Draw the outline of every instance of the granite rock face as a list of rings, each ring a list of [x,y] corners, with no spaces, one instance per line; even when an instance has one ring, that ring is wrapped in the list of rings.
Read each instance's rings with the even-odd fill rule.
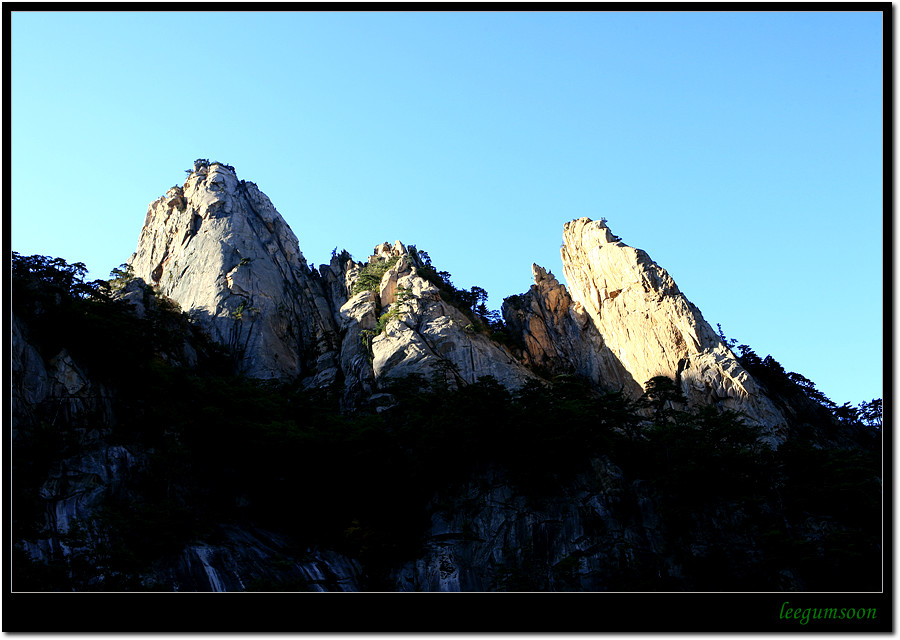
[[[308,268],[295,235],[267,197],[253,183],[239,180],[231,166],[198,160],[183,186],[175,186],[149,207],[136,251],[129,261],[135,275],[172,300],[236,355],[240,371],[254,378],[301,379],[307,388],[341,386],[345,407],[359,407],[388,380],[410,375],[443,379],[452,387],[490,375],[512,390],[541,375],[575,374],[599,387],[639,396],[646,381],[656,376],[675,378],[692,404],[712,404],[744,412],[750,420],[776,430],[785,419],[664,270],[644,252],[619,242],[604,223],[582,218],[565,224],[562,254],[568,289],[537,265],[533,267],[534,284],[526,294],[509,297],[502,311],[511,333],[519,337],[520,349],[502,346],[475,330],[471,318],[442,298],[438,287],[421,276],[418,252],[398,242],[378,245],[366,263],[356,263],[345,251],[317,270]],[[391,262],[378,285],[353,289],[368,265]]]
[[[65,348],[48,359],[43,358],[29,339],[27,327],[13,314],[10,348],[11,362],[11,406],[13,439],[19,426],[29,427],[44,421],[52,427],[63,425],[83,430],[94,428],[99,424],[107,424],[113,420],[109,389],[102,383],[92,380],[78,363]]]
[[[379,381],[415,374],[429,379],[439,372],[452,384],[465,384],[490,374],[509,387],[516,387],[535,375],[488,337],[472,332],[470,319],[442,299],[436,287],[417,275],[417,252],[410,252],[400,241],[378,245],[367,263],[357,263],[344,251],[316,271],[309,268],[293,232],[266,196],[253,183],[238,180],[233,167],[199,160],[182,187],[176,186],[150,205],[136,250],[128,262],[136,280],[145,282],[174,302],[236,356],[240,372],[259,379],[302,380],[306,387],[326,388],[341,384],[345,407],[357,407],[378,390]],[[365,264],[393,259],[395,263],[375,291],[351,292]],[[127,291],[123,293],[141,314],[143,307],[138,291]]]
[[[279,533],[250,526],[223,525],[216,528],[216,542],[198,542],[187,545],[178,556],[163,563],[144,578],[147,583],[161,585],[172,591],[205,592],[279,591],[285,590],[319,592],[360,591],[359,580],[362,569],[358,562],[333,551],[310,548],[299,555],[289,539]]]
[[[566,289],[552,274],[534,263],[532,270],[535,283],[526,294],[508,297],[503,303],[502,313],[511,333],[517,336],[523,345],[521,357],[528,366],[551,375],[575,375],[591,381],[594,385],[609,391],[623,391],[632,396],[640,395],[642,389],[606,345],[603,338],[580,303],[573,300]]]
[[[561,252],[565,274],[574,300],[580,303],[612,353],[637,382],[643,384],[657,375],[676,379],[691,404],[713,404],[744,413],[749,421],[767,427],[771,443],[782,440],[785,418],[701,315],[700,311],[680,291],[671,276],[644,252],[621,242],[602,221],[581,218],[565,224]]]
[[[317,273],[309,268],[300,250],[297,238],[270,201],[253,183],[239,180],[231,166],[198,162],[182,187],[174,187],[150,205],[135,253],[129,261],[135,276],[158,288],[201,324],[215,340],[230,347],[239,356],[240,370],[248,376],[265,379],[313,378],[311,384],[328,385],[339,371],[334,356],[338,342],[333,313]]]
[[[82,452],[59,462],[52,470],[40,490],[40,498],[46,505],[46,514],[42,534],[27,545],[27,550],[32,559],[41,560],[65,558],[72,555],[91,555],[105,539],[104,526],[98,516],[103,508],[112,499],[128,501],[133,495],[128,484],[147,467],[147,453],[119,445],[109,445],[95,432],[84,439]]]
[[[415,248],[408,250],[398,241],[393,246],[387,243],[377,246],[368,264],[395,262],[384,272],[375,291],[362,291],[347,301],[341,309],[348,337],[368,331],[372,376],[373,380],[382,381],[418,374],[427,380],[436,376],[451,388],[471,383],[490,375],[507,388],[515,389],[536,376],[499,345],[475,329],[472,320],[462,311],[443,299],[438,288],[418,273],[422,266]],[[359,276],[359,269],[348,270],[348,288],[352,288]]]
[[[39,409],[41,404],[49,395],[49,377],[41,357],[37,350],[26,338],[26,329],[15,315],[13,315],[10,351],[12,381],[11,388],[11,406],[13,435],[15,439],[15,431],[18,424],[35,422],[35,414]]]
[[[103,438],[117,419],[113,405],[114,395],[107,385],[91,377],[83,366],[64,348],[51,357],[42,356],[31,340],[25,323],[13,314],[11,348],[11,419],[13,446],[17,447],[34,436],[35,430],[54,434],[68,442],[75,453],[56,461],[49,469],[36,497],[44,507],[43,521],[37,524],[41,535],[22,542],[27,555],[36,560],[67,558],[74,551],[92,547],[98,540],[98,527],[89,525],[98,508],[111,496],[121,492],[134,469],[142,466],[145,456],[120,445],[110,445]]]
[[[550,592],[573,591],[637,591],[669,585],[674,591],[690,587],[683,564],[705,558],[711,548],[727,545],[738,555],[758,553],[759,549],[753,538],[742,533],[749,517],[739,508],[706,513],[707,522],[696,522],[695,544],[687,548],[671,544],[672,535],[657,496],[646,482],[629,479],[618,466],[605,457],[594,460],[591,470],[572,479],[563,492],[536,503],[510,484],[502,474],[487,472],[435,506],[420,557],[399,567],[390,575],[397,591],[483,592],[496,591]]]
[[[514,346],[495,342],[454,299],[416,249],[400,242],[379,244],[364,263],[336,251],[328,264],[310,270],[292,230],[255,184],[238,180],[233,167],[200,161],[185,182],[151,204],[131,264],[133,275],[114,294],[130,305],[136,319],[152,320],[177,304],[193,321],[174,315],[185,341],[154,353],[154,358],[188,370],[201,370],[209,342],[196,325],[234,352],[237,369],[250,377],[300,382],[303,387],[336,390],[342,411],[382,410],[395,402],[389,383],[411,375],[455,389],[489,376],[510,390],[560,375],[578,376],[597,389],[639,397],[653,376],[673,377],[692,404],[734,409],[765,429],[771,446],[784,441],[787,419],[665,272],[644,252],[622,243],[604,223],[582,218],[565,224],[562,256],[568,288],[538,264],[532,267],[534,286],[504,302],[503,315]],[[304,590],[353,591],[369,588],[375,574],[400,591],[567,591],[640,590],[649,585],[691,590],[690,564],[719,565],[719,549],[733,554],[735,566],[724,566],[723,575],[740,568],[741,558],[758,558],[764,549],[747,531],[753,515],[739,500],[696,511],[680,532],[666,512],[664,491],[603,451],[554,488],[517,483],[503,469],[490,465],[429,500],[422,548],[388,566],[370,565],[347,549],[346,533],[330,547],[301,543],[263,522],[230,518],[246,506],[236,494],[220,507],[228,516],[198,537],[189,536],[139,574],[143,587],[183,591]],[[127,410],[114,412],[116,387],[128,381],[97,378],[67,349],[29,342],[29,326],[13,315],[11,350],[13,439],[33,437],[38,428],[58,429],[74,442],[53,458],[33,485],[41,523],[18,544],[31,559],[91,567],[116,531],[105,526],[102,509],[111,504],[135,506],[160,454],[139,441],[112,439],[117,423],[128,422]],[[319,516],[297,500],[296,486],[273,490],[273,503],[303,525]],[[191,507],[221,480],[216,470],[171,493]],[[807,539],[829,542],[828,519],[806,519]],[[94,571],[85,571],[79,586],[93,590],[106,586]],[[780,573],[787,589],[803,587],[790,568]],[[785,414],[804,408],[790,399],[780,402]],[[163,424],[162,437],[178,437]],[[235,464],[247,465],[242,448]]]

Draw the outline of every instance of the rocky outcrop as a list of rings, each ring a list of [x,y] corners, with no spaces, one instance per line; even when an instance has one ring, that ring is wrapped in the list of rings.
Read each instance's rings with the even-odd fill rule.
[[[533,270],[535,284],[527,294],[511,297],[504,306],[504,318],[523,348],[516,354],[476,330],[471,318],[442,298],[439,288],[421,276],[418,253],[399,242],[378,245],[367,263],[355,263],[345,251],[315,272],[307,266],[296,237],[266,196],[252,183],[238,180],[232,167],[199,160],[185,182],[150,205],[135,253],[129,262],[135,274],[172,300],[237,355],[240,372],[256,378],[302,379],[305,385],[320,388],[341,384],[345,407],[356,406],[378,391],[381,382],[410,375],[441,376],[453,387],[490,375],[511,389],[540,374],[576,374],[601,388],[639,395],[646,380],[659,375],[677,378],[689,399],[743,411],[752,420],[773,428],[784,419],[672,280],[646,253],[619,242],[603,223],[583,218],[565,225],[562,255],[570,292],[536,264]],[[376,286],[353,289],[367,265],[392,263]]]
[[[10,349],[11,361],[11,407],[13,438],[20,427],[29,428],[44,422],[53,427],[60,425],[81,430],[102,428],[113,420],[110,393],[106,386],[90,379],[82,368],[64,348],[45,361],[37,349],[28,339],[27,329],[13,313]]]
[[[342,355],[342,363],[352,359],[353,370],[361,370],[366,351],[360,344],[368,347],[371,361],[372,380],[382,382],[417,374],[427,380],[437,377],[452,388],[473,382],[490,375],[507,388],[515,389],[536,376],[499,345],[475,329],[473,322],[465,313],[443,299],[438,288],[418,272],[422,266],[414,247],[409,250],[398,241],[393,245],[385,243],[376,247],[367,264],[372,265],[393,263],[383,274],[375,289],[358,292],[342,306],[340,311],[345,332],[344,347],[348,353]],[[361,276],[363,265],[355,265],[347,271],[347,286],[350,291]]]
[[[361,568],[359,563],[333,551],[310,548],[304,553],[298,553],[292,540],[276,532],[249,526],[223,525],[216,529],[214,542],[198,542],[187,545],[177,557],[162,562],[158,568],[144,577],[146,583],[161,586],[170,591],[213,592],[258,591],[303,591],[324,592],[359,591]]]
[[[748,516],[738,508],[709,513],[707,521],[694,523],[696,544],[688,548],[674,544],[655,491],[644,482],[627,478],[620,468],[605,457],[594,461],[590,472],[579,474],[563,491],[539,501],[525,495],[500,474],[488,473],[475,479],[452,497],[444,496],[433,512],[422,555],[396,569],[391,576],[398,591],[609,591],[688,590],[694,587],[684,568],[684,563],[702,562],[714,549],[729,546],[737,558],[760,551],[754,539],[743,532]],[[722,565],[716,570],[726,573],[731,569]]]
[[[337,377],[337,328],[318,273],[308,268],[293,232],[269,200],[253,183],[239,180],[232,168],[222,164],[198,162],[182,187],[174,187],[150,205],[135,253],[128,261],[136,276],[159,289],[206,329],[216,341],[229,346],[237,354],[240,370],[251,377],[280,379],[307,378],[308,385],[327,386]]]
[[[529,292],[506,299],[502,312],[513,344],[497,342],[415,247],[383,242],[364,263],[336,250],[329,264],[309,269],[294,234],[257,185],[238,180],[232,166],[199,161],[186,181],[150,205],[129,273],[113,286],[117,312],[130,307],[111,327],[141,325],[140,342],[166,335],[141,355],[153,375],[100,375],[89,355],[97,344],[123,345],[104,333],[68,349],[46,338],[46,321],[43,342],[29,342],[29,326],[13,315],[11,349],[12,440],[26,464],[15,463],[15,496],[29,520],[16,531],[17,561],[34,559],[35,574],[19,576],[40,588],[200,591],[356,591],[392,585],[399,591],[613,591],[771,585],[803,589],[802,572],[780,559],[782,547],[813,541],[825,559],[840,537],[856,529],[835,525],[832,511],[806,512],[804,499],[786,509],[781,488],[813,467],[799,458],[799,468],[786,471],[791,455],[752,473],[780,469],[759,505],[762,477],[735,489],[749,471],[726,473],[738,447],[711,446],[701,457],[688,429],[664,441],[633,427],[632,416],[602,416],[597,402],[572,413],[570,433],[560,403],[527,430],[518,412],[510,430],[489,431],[504,405],[480,424],[449,411],[451,426],[421,424],[436,414],[432,407],[393,421],[402,396],[390,383],[414,375],[454,390],[490,376],[509,390],[564,374],[589,380],[566,396],[596,396],[588,386],[638,397],[653,376],[673,377],[692,404],[734,409],[767,430],[770,445],[783,442],[785,421],[817,450],[832,447],[840,434],[849,449],[866,436],[821,416],[799,389],[772,396],[746,371],[672,280],[646,253],[623,244],[603,223],[584,218],[565,224],[562,254],[568,288],[536,264]],[[208,337],[233,349],[239,374],[340,391],[342,410],[382,410],[383,421],[368,415],[331,417],[330,394],[305,423],[306,393],[266,417],[240,417],[222,433],[223,412],[154,412],[158,405],[178,396],[189,380],[210,374],[216,393],[183,393],[181,406],[220,409],[222,357]],[[354,508],[311,534],[306,526],[343,500],[307,504],[323,487],[306,487],[308,477],[347,487],[333,496],[357,496],[361,485],[404,462],[415,459],[409,478],[424,479],[418,460],[437,469],[437,483],[415,492],[414,517],[384,529],[386,542],[369,545],[383,525],[359,530]],[[515,451],[513,439],[532,442],[545,428],[552,437],[582,450],[596,432],[598,439],[581,461],[560,460],[543,443],[523,466],[541,473],[523,476],[493,451]],[[370,492],[376,509],[397,504],[397,494],[418,483],[401,474]],[[419,525],[420,508],[431,517],[420,548],[417,533],[398,545],[396,531]],[[318,451],[332,452],[317,472],[285,479],[287,468],[308,468]],[[142,536],[116,535],[149,530],[166,544],[155,548]],[[498,446],[466,463],[458,452],[479,449]],[[550,385],[528,389],[540,401],[553,394]],[[445,482],[444,473],[457,464],[466,477]],[[467,440],[467,422],[489,438]],[[254,415],[272,396],[247,401]],[[219,450],[205,434],[237,445]],[[668,449],[673,441],[685,442],[679,458]],[[255,476],[270,467],[278,484]],[[256,481],[252,502],[243,490]],[[179,308],[193,320],[164,312]],[[778,570],[760,566],[765,554]],[[129,559],[145,549],[139,567]],[[435,463],[434,451],[452,452]],[[722,484],[722,494],[702,489]],[[871,558],[881,548],[868,541]],[[389,461],[370,468],[361,461]],[[531,412],[538,402],[514,409]]]
[[[15,314],[13,313],[11,327],[10,358],[11,362],[11,406],[13,438],[15,438],[17,426],[22,423],[34,423],[36,419],[35,415],[41,404],[49,394],[49,378],[42,359],[35,347],[29,343],[25,336],[25,329]]]
[[[125,485],[135,469],[143,464],[144,457],[118,445],[109,445],[103,438],[116,423],[110,388],[90,376],[66,348],[46,359],[30,341],[26,325],[13,314],[12,323],[11,356],[12,382],[11,388],[12,438],[19,454],[43,433],[68,451],[79,452],[54,462],[33,498],[42,505],[43,520],[34,524],[40,532],[34,539],[20,541],[31,559],[43,561],[65,558],[75,550],[89,548],[96,543],[99,527],[90,525],[98,508]],[[16,460],[20,468],[31,461]]]
[[[82,453],[60,461],[52,470],[40,490],[40,497],[46,506],[46,514],[40,536],[33,540],[25,542],[25,548],[32,559],[44,562],[63,559],[76,555],[95,556],[97,546],[102,544],[105,536],[103,523],[98,518],[100,510],[112,499],[127,500],[129,484],[147,464],[147,455],[143,452],[135,452],[123,446],[106,444],[94,430],[81,443]]]
[[[682,294],[669,274],[655,263],[646,252],[626,245],[610,231],[605,222],[581,218],[565,224],[561,252],[565,274],[574,300],[581,304],[610,350],[634,379],[642,384],[657,375],[677,379],[688,401],[697,404],[713,404],[744,413],[749,421],[767,427],[772,444],[784,439],[785,418],[703,318],[699,310]]]
[[[150,205],[136,250],[129,263],[136,279],[145,281],[195,319],[216,341],[233,349],[241,372],[255,378],[302,379],[306,386],[324,388],[342,382],[345,407],[358,406],[367,396],[378,391],[378,382],[418,373],[425,378],[446,374],[451,385],[464,384],[489,374],[513,389],[534,376],[506,350],[472,329],[471,319],[441,298],[437,288],[417,274],[417,255],[399,242],[377,246],[368,264],[396,260],[374,291],[353,292],[353,286],[367,263],[355,263],[345,251],[315,271],[308,267],[292,231],[265,195],[252,183],[238,180],[232,168],[218,163],[198,162],[182,187],[174,187]],[[138,293],[125,291],[140,314],[142,310]]]
[[[565,287],[553,275],[534,263],[532,270],[535,284],[524,294],[507,298],[502,307],[503,316],[511,334],[522,344],[521,357],[527,365],[548,375],[575,375],[591,381],[594,385],[609,391],[622,391],[632,396],[639,395],[642,389],[611,352],[580,303],[573,301]]]

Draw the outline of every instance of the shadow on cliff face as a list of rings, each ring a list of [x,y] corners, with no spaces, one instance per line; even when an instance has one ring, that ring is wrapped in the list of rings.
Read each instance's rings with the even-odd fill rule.
[[[818,452],[803,441],[777,452],[754,447],[755,434],[732,416],[665,411],[646,423],[623,398],[586,394],[579,382],[562,380],[550,390],[534,386],[513,394],[488,379],[454,392],[416,380],[398,381],[392,389],[398,404],[380,414],[341,416],[334,397],[285,385],[169,367],[156,369],[139,394],[123,394],[117,409],[125,419],[106,436],[133,450],[152,451],[146,471],[129,479],[129,499],[109,498],[93,523],[116,542],[105,551],[108,569],[119,577],[104,584],[136,588],[121,577],[150,572],[153,563],[184,545],[210,539],[218,522],[282,532],[300,549],[320,545],[361,563],[360,589],[392,590],[391,571],[428,553],[432,545],[480,547],[505,560],[488,571],[481,563],[469,568],[482,574],[468,583],[496,589],[657,590],[787,588],[778,578],[787,570],[802,587],[867,588],[877,579],[879,493],[872,452]],[[493,534],[534,521],[506,546]],[[451,539],[433,525],[437,517],[454,524]],[[593,466],[596,459],[607,458],[609,469],[600,474]],[[549,583],[543,577],[554,566],[561,577]],[[566,512],[581,514],[570,532]],[[630,546],[619,550],[623,528]]]
[[[843,445],[824,445],[800,430],[777,452],[758,445],[759,434],[732,412],[686,408],[675,402],[673,381],[657,381],[640,406],[619,394],[603,394],[578,378],[562,376],[547,386],[534,382],[513,393],[488,377],[451,392],[444,384],[413,377],[395,381],[389,390],[396,404],[378,413],[341,414],[337,392],[235,376],[231,359],[175,310],[146,299],[144,318],[135,317],[128,306],[81,290],[75,271],[36,260],[39,287],[17,286],[15,310],[44,370],[63,347],[89,379],[109,386],[109,413],[81,413],[80,424],[55,420],[53,395],[20,424],[12,456],[18,550],[14,560],[14,583],[38,590],[138,590],[191,549],[192,585],[227,558],[221,527],[269,531],[288,540],[278,549],[297,549],[298,558],[318,545],[360,565],[358,589],[398,589],[398,574],[414,586],[527,590],[872,590],[880,586],[880,434],[853,422]],[[64,532],[47,524],[44,515],[75,496],[62,485],[78,488],[70,471],[80,469],[99,500]],[[94,454],[114,449],[142,461],[114,474]],[[42,539],[52,539],[56,549],[38,563]],[[869,439],[850,437],[862,429]]]

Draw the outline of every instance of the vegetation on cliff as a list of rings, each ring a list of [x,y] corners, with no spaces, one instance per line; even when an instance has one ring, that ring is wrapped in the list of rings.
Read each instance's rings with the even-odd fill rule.
[[[419,556],[431,515],[465,486],[496,473],[536,505],[562,496],[579,474],[588,474],[599,458],[619,469],[627,487],[642,487],[660,513],[665,546],[654,555],[643,552],[595,577],[598,590],[778,590],[789,572],[805,590],[879,590],[881,575],[881,432],[870,405],[855,412],[824,404],[801,418],[815,420],[814,429],[797,428],[777,452],[759,444],[760,433],[732,412],[686,406],[672,379],[654,378],[640,400],[598,391],[576,377],[562,377],[509,391],[488,376],[452,391],[442,382],[409,377],[384,388],[394,402],[382,412],[341,414],[337,393],[233,376],[227,355],[208,341],[183,314],[162,302],[139,318],[101,282],[84,283],[84,266],[46,257],[13,255],[13,310],[28,328],[28,337],[46,360],[65,347],[93,378],[110,386],[115,422],[92,424],[104,440],[148,454],[148,467],[128,481],[127,499],[110,498],[91,525],[107,533],[92,551],[34,564],[18,545],[13,565],[14,590],[143,589],[139,577],[189,542],[211,534],[214,523],[256,523],[290,535],[300,548],[320,544],[359,560],[366,569],[366,589],[391,590],[390,570]],[[13,450],[14,537],[18,543],[43,535],[41,487],[51,468],[89,445],[73,426],[54,422],[49,406],[35,425],[21,425]],[[495,588],[542,590],[551,569],[537,564],[509,569]],[[187,340],[201,356],[190,367],[171,356]],[[621,497],[621,518],[643,507],[636,490]],[[681,567],[681,576],[661,578],[663,556]],[[587,534],[599,540],[610,534],[600,520]],[[777,371],[772,362],[752,363],[748,347],[745,366]],[[784,381],[773,373],[762,380],[773,388]]]

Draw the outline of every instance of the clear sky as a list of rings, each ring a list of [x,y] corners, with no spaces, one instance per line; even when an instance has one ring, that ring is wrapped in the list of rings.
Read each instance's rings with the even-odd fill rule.
[[[226,162],[266,193],[294,230],[309,263],[326,263],[335,247],[364,260],[377,243],[399,240],[426,250],[459,288],[484,287],[496,309],[506,296],[528,290],[534,261],[564,280],[559,253],[563,223],[579,217],[606,218],[612,231],[665,267],[711,325],[813,380],[833,401],[856,403],[883,395],[883,15],[878,12],[52,12],[14,12],[11,33],[11,246],[22,254],[44,254],[87,263],[92,278],[105,277],[134,251],[148,204],[184,178],[195,157]]]

